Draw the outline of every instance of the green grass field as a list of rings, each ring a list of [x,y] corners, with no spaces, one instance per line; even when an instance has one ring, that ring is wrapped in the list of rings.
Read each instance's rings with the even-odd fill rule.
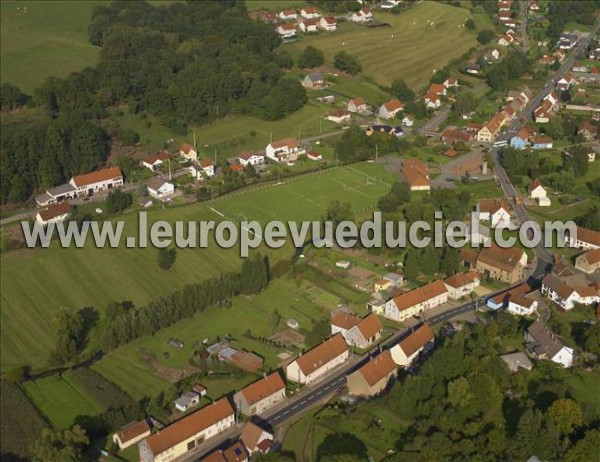
[[[92,416],[104,411],[104,408],[83,390],[71,374],[67,372],[61,375],[55,375],[34,381],[30,381],[24,382],[24,387],[27,393],[37,408],[46,415],[53,425],[60,429],[64,429],[74,424],[78,416]]]
[[[324,308],[314,303],[305,294],[305,286],[297,287],[293,281],[277,279],[261,294],[251,297],[235,297],[231,308],[211,308],[160,331],[153,336],[139,339],[118,349],[105,357],[93,366],[95,370],[114,382],[136,399],[149,394],[156,394],[169,388],[168,380],[155,372],[149,362],[145,360],[141,352],[146,351],[153,354],[160,365],[175,369],[182,369],[188,366],[188,361],[196,347],[197,343],[206,339],[211,343],[215,342],[217,336],[223,338],[229,334],[233,337],[232,346],[255,352],[264,358],[266,366],[276,368],[279,361],[277,355],[280,351],[256,340],[245,337],[244,334],[248,328],[254,337],[268,336],[279,330],[284,329],[287,318],[293,318],[299,321],[301,328],[310,328],[311,324],[328,313]],[[217,398],[223,394],[244,385],[257,377],[252,375],[240,377],[214,379],[210,378],[203,378],[202,383],[207,386],[210,397]],[[184,342],[184,348],[177,350],[169,347],[166,342],[169,337],[174,337]],[[280,314],[280,319],[277,325],[271,316],[276,311]],[[169,352],[169,359],[164,359],[163,352]]]
[[[160,270],[156,263],[157,250],[150,248],[135,248],[97,249],[91,241],[82,249],[63,249],[54,245],[47,249],[24,249],[3,254],[0,258],[3,270],[1,276],[2,371],[27,363],[36,368],[44,365],[53,342],[52,317],[58,308],[67,307],[74,310],[89,306],[101,311],[111,301],[131,301],[138,306],[190,283],[237,269],[241,263],[237,247],[225,251],[212,243],[207,249],[179,249],[174,267],[168,271]],[[285,220],[300,220],[319,219],[333,199],[344,199],[358,209],[373,207],[380,196],[388,191],[388,186],[381,183],[365,184],[364,176],[348,168],[340,168],[288,181],[276,186],[263,186],[218,199],[210,204],[198,204],[149,212],[149,222],[164,220],[171,222],[178,220],[222,220],[209,206],[235,220],[240,220],[242,216],[264,222],[274,219]],[[125,236],[137,234],[137,213],[129,213],[122,216]],[[291,242],[282,249],[268,251],[273,262],[292,255]]]
[[[23,91],[30,93],[50,76],[64,77],[87,66],[94,66],[98,59],[99,49],[88,42],[87,27],[95,6],[109,3],[105,1],[85,0],[87,1],[1,1],[0,18],[2,22],[1,35],[1,81],[17,85]]]
[[[341,23],[335,33],[323,33],[313,37],[307,37],[287,46],[297,54],[307,46],[312,45],[324,51],[327,64],[332,66],[334,53],[343,50],[358,58],[362,66],[364,74],[370,77],[379,84],[390,85],[394,79],[404,79],[416,91],[427,83],[433,71],[444,66],[451,60],[460,56],[471,47],[476,46],[475,34],[469,32],[461,26],[471,14],[465,9],[454,7],[436,2],[421,2],[400,15],[387,14],[377,10],[374,15],[375,20],[388,23],[392,26],[371,29],[350,23]],[[427,21],[434,22],[431,26]]]
[[[282,9],[288,8],[299,7],[304,6],[306,2],[304,2],[301,0],[246,0],[247,9],[250,11],[259,10],[263,9],[276,12]]]

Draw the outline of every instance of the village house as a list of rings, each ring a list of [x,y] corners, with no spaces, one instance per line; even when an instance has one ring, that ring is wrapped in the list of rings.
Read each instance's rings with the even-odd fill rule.
[[[413,126],[414,122],[413,116],[411,115],[405,115],[403,119],[402,120],[402,125],[409,127]]]
[[[346,124],[350,122],[351,116],[351,111],[341,108],[337,108],[330,111],[327,117],[327,119],[337,124]]]
[[[383,316],[394,321],[401,322],[409,318],[447,302],[448,300],[448,292],[443,281],[439,280],[435,281],[391,299],[385,303]]]
[[[198,157],[198,153],[194,146],[193,146],[189,144],[182,144],[180,148],[180,154],[182,157],[191,161],[197,161]]]
[[[141,162],[142,166],[152,171],[156,171],[161,169],[164,162],[170,161],[170,155],[164,151],[163,153],[159,153],[145,157]]]
[[[309,151],[306,153],[308,159],[314,161],[319,161],[323,159],[322,155],[318,152],[313,150]]]
[[[576,232],[576,236],[572,235],[567,229],[565,232],[565,241],[567,246],[581,249],[582,250],[591,250],[595,249],[600,248],[600,232],[578,226],[577,225]]]
[[[526,148],[529,141],[529,132],[525,128],[521,128],[517,134],[511,138],[510,142],[510,146],[516,149],[522,150]]]
[[[150,435],[151,429],[146,420],[140,420],[131,422],[123,427],[113,435],[113,441],[119,448],[121,450],[125,449],[140,441]]]
[[[486,305],[493,310],[498,310],[506,306],[509,300],[513,297],[519,295],[525,295],[529,293],[532,289],[530,285],[526,283],[522,283],[518,285],[501,292],[494,296],[487,299]]]
[[[574,359],[574,350],[566,346],[563,340],[555,334],[549,329],[541,318],[533,323],[527,330],[524,336],[527,350],[535,359],[542,360],[550,360],[567,368],[572,366]]]
[[[461,265],[468,269],[475,269],[477,261],[478,253],[474,250],[467,247],[464,247],[459,250],[459,261]]]
[[[592,141],[596,138],[597,130],[589,121],[585,121],[580,124],[577,130],[577,134],[583,137],[587,141]]]
[[[456,128],[447,128],[442,132],[441,139],[442,143],[448,145],[452,145],[458,142],[467,143],[471,141],[471,136],[469,133]]]
[[[368,111],[368,106],[364,98],[360,97],[356,97],[348,102],[347,107],[347,109],[351,112],[364,112]]]
[[[574,33],[563,32],[559,38],[557,46],[560,50],[571,50],[577,43],[579,39],[578,35]]]
[[[502,56],[501,52],[496,48],[493,48],[484,54],[483,57],[484,60],[489,63],[491,62],[498,61]]]
[[[358,370],[347,376],[347,384],[350,394],[354,396],[366,398],[376,396],[383,392],[397,375],[397,368],[392,358],[390,351],[385,350],[373,358]]]
[[[305,76],[302,82],[302,84],[305,88],[318,89],[324,86],[324,79],[322,74],[318,72],[314,72]]]
[[[515,35],[507,33],[503,34],[498,41],[498,45],[502,46],[507,47],[516,42]]]
[[[403,159],[401,166],[401,170],[402,174],[410,188],[411,191],[429,191],[431,188],[429,178],[429,170],[427,164],[426,164],[418,159]]]
[[[434,340],[434,334],[429,324],[423,323],[401,341],[390,349],[391,354],[395,364],[401,367],[409,367],[417,356],[430,345],[432,345]]]
[[[372,21],[373,17],[373,15],[370,9],[368,8],[363,8],[357,12],[353,12],[351,16],[350,15],[350,20],[354,22],[358,22],[363,23]]]
[[[183,418],[163,428],[158,432],[151,435],[138,444],[140,462],[166,462],[187,453],[203,442],[219,434],[235,425],[235,412],[227,398],[222,398]]]
[[[552,138],[548,137],[534,137],[532,144],[532,149],[540,150],[541,149],[552,149],[553,145],[553,141]]]
[[[469,296],[480,283],[479,276],[476,271],[470,271],[466,273],[457,273],[445,279],[444,283],[448,292],[449,298],[457,300],[465,296]]]
[[[283,38],[291,38],[295,36],[296,34],[296,26],[293,24],[287,23],[283,23],[278,25],[276,29],[279,35]]]
[[[200,403],[200,397],[197,393],[193,392],[185,392],[178,398],[174,402],[175,408],[181,412],[186,412],[190,409],[196,406]]]
[[[321,15],[318,9],[314,7],[305,7],[300,10],[300,16],[305,19],[317,19],[321,17]]]
[[[572,71],[578,73],[576,72],[585,73],[588,71],[588,67],[580,62],[577,62],[573,65],[572,70]]]
[[[35,217],[36,222],[44,226],[50,223],[55,223],[60,222],[66,220],[70,213],[71,207],[68,201],[64,201],[56,204],[51,204],[45,209],[38,212]]]
[[[441,105],[441,100],[439,94],[433,92],[429,92],[425,94],[424,99],[425,104],[427,108],[436,109],[440,107]]]
[[[312,349],[301,355],[289,364],[287,366],[285,371],[287,380],[301,384],[309,384],[314,382],[328,373],[328,372],[342,364],[350,358],[350,352],[346,342],[341,334],[336,334]]]
[[[456,88],[460,86],[456,77],[448,77],[444,82],[443,84],[445,88],[449,89],[450,88]]]
[[[331,16],[326,16],[321,18],[320,23],[321,28],[326,31],[335,31],[337,28],[337,21],[335,17]]]
[[[444,84],[440,84],[432,83],[429,88],[428,93],[435,94],[442,96],[445,96],[447,93],[447,88]]]
[[[529,3],[529,10],[532,11],[536,12],[540,10],[540,8],[537,0],[530,0]]]
[[[234,395],[233,400],[239,413],[249,416],[257,414],[259,415],[281,401],[285,398],[285,385],[281,377],[277,371],[256,381],[242,389]]]
[[[211,177],[215,175],[215,165],[211,159],[206,158],[201,160],[200,159],[199,166],[207,177]]]
[[[575,79],[571,73],[566,73],[556,84],[557,88],[561,91],[566,91],[575,83]]]
[[[175,193],[175,188],[173,184],[168,182],[157,176],[150,179],[146,184],[149,195],[157,199],[162,199],[170,196]]]
[[[539,206],[550,206],[551,202],[547,195],[547,190],[542,186],[540,182],[536,179],[529,184],[527,189],[529,197],[537,201]]]
[[[588,305],[594,304],[600,301],[600,294],[597,286],[593,285],[586,285],[572,286],[554,274],[547,274],[542,281],[542,286],[540,292],[549,299],[563,309],[567,311],[573,309],[576,303]]]
[[[238,440],[224,449],[217,449],[198,460],[201,462],[250,462],[250,456],[247,451],[243,442]]]
[[[261,454],[267,454],[272,447],[274,435],[270,432],[259,426],[251,421],[249,421],[244,427],[241,433],[240,438],[246,449],[251,456],[256,453]]]
[[[509,1],[498,1],[497,5],[499,13],[508,12],[510,12],[511,2]],[[501,14],[498,15],[498,16],[500,20]]]
[[[600,248],[588,251],[578,256],[576,259],[575,267],[578,269],[587,273],[592,273],[596,271],[600,271]]]
[[[503,113],[498,113],[490,119],[490,121],[481,128],[477,134],[477,141],[484,142],[492,142],[506,121],[505,117]]]
[[[201,398],[207,396],[207,389],[201,384],[197,383],[192,389],[192,391],[198,394]]]
[[[512,353],[500,356],[500,357],[507,365],[511,373],[515,373],[522,369],[532,371],[533,365],[525,353],[519,351],[519,352]]]
[[[279,15],[278,15],[281,20],[285,21],[289,21],[297,19],[298,15],[296,10],[294,9],[285,9],[281,11],[280,11]]]
[[[306,150],[299,144],[297,138],[288,138],[280,141],[272,142],[265,148],[266,157],[276,162],[293,162],[301,155],[305,154]]]
[[[402,102],[397,99],[391,99],[385,103],[380,106],[379,111],[379,117],[386,119],[390,119],[395,117],[399,112],[403,110],[404,106]]]
[[[486,222],[490,222],[490,226],[493,228],[499,225],[507,225],[510,221],[510,215],[508,206],[500,199],[482,199],[477,203],[476,210],[477,216],[480,221]]]
[[[311,33],[318,32],[318,27],[319,21],[316,19],[302,19],[298,20],[298,25],[301,31],[307,33]]]
[[[481,66],[478,64],[474,62],[470,62],[466,64],[465,69],[466,72],[473,75],[479,75],[481,72]]]
[[[520,294],[517,294],[510,297],[508,301],[507,311],[510,313],[515,315],[528,316],[532,315],[537,309],[538,305],[537,301],[531,298],[528,298]]]
[[[485,277],[495,279],[509,284],[513,284],[523,279],[525,266],[527,265],[527,254],[522,250],[516,247],[510,248],[503,248],[495,245],[483,249],[478,255],[476,266],[477,271]]]
[[[240,165],[246,167],[249,165],[257,166],[263,164],[265,161],[265,157],[264,152],[260,151],[243,151],[239,153],[238,158]]]
[[[380,339],[383,331],[383,326],[377,315],[373,313],[370,314],[363,319],[341,310],[338,310],[333,313],[331,320],[331,336],[339,333],[343,336],[347,344],[351,346],[355,346],[362,349],[368,348]]]

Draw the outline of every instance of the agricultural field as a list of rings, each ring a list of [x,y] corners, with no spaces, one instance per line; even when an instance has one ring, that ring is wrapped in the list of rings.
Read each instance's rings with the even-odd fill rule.
[[[262,9],[272,11],[278,11],[282,9],[305,6],[306,2],[299,0],[247,0],[246,3],[248,11],[260,10]]]
[[[105,1],[90,0],[73,2],[13,1],[1,1],[0,6],[0,18],[2,22],[1,35],[2,44],[0,57],[2,61],[1,72],[1,81],[17,85],[23,91],[30,94],[50,76],[64,77],[73,72],[96,64],[100,49],[90,44],[88,40],[87,27],[93,10],[96,6],[109,3]]]
[[[118,385],[136,399],[149,394],[156,394],[169,389],[170,383],[198,370],[189,367],[189,361],[200,342],[215,343],[218,338],[232,337],[231,347],[251,351],[265,358],[265,368],[276,368],[280,360],[277,355],[283,351],[261,342],[256,338],[269,336],[285,328],[287,319],[292,318],[299,322],[300,330],[311,328],[312,324],[327,316],[336,305],[329,305],[328,309],[321,304],[323,293],[311,293],[307,282],[297,286],[296,282],[277,278],[264,292],[252,297],[235,297],[230,308],[210,308],[160,331],[153,336],[141,338],[126,345],[107,355],[92,368]],[[229,391],[240,387],[257,378],[254,374],[240,374],[218,378],[203,378],[202,383],[208,388],[209,397],[216,398]],[[178,350],[167,344],[168,338],[176,338],[184,343],[184,347]],[[253,338],[246,336],[248,328]],[[328,298],[332,303],[336,298]]]
[[[84,307],[93,307],[101,312],[110,301],[131,301],[138,307],[163,294],[170,293],[186,284],[238,269],[241,263],[238,248],[222,249],[213,244],[205,249],[178,249],[175,266],[168,271],[161,270],[156,263],[157,251],[153,248],[136,248],[98,249],[89,241],[83,249],[63,249],[54,245],[46,249],[24,249],[1,254],[0,263],[11,271],[2,271],[1,313],[2,335],[2,369],[7,370],[26,363],[38,368],[44,364],[53,342],[52,330],[47,327],[58,307],[67,307],[74,310]],[[389,191],[389,186],[379,182],[367,182],[365,176],[350,168],[342,167],[288,181],[276,186],[262,186],[241,191],[212,202],[151,211],[149,221],[165,220],[169,222],[194,220],[221,221],[216,211],[236,221],[245,218],[265,223],[270,220],[298,220],[319,219],[333,200],[342,199],[351,203],[358,210],[372,209],[380,196]],[[127,213],[122,216],[125,236],[135,236],[138,225],[137,213]],[[277,250],[263,249],[273,263],[292,254],[291,244]]]
[[[332,65],[334,56],[338,51],[343,50],[356,57],[362,65],[363,73],[381,85],[389,85],[396,79],[404,79],[413,90],[418,90],[426,84],[434,70],[444,66],[450,61],[460,56],[470,48],[476,46],[475,34],[468,31],[461,25],[471,16],[468,10],[451,6],[436,2],[422,2],[399,15],[395,15],[376,11],[374,17],[376,21],[389,23],[391,27],[370,28],[350,23],[341,23],[336,32],[305,38],[281,48],[288,48],[297,54],[307,46],[312,45],[324,51],[327,65]]]
[[[84,390],[69,370],[61,375],[54,375],[33,381],[28,381],[23,384],[26,392],[35,405],[50,421],[56,428],[65,429],[76,423],[78,416],[92,416],[102,412],[106,409]]]

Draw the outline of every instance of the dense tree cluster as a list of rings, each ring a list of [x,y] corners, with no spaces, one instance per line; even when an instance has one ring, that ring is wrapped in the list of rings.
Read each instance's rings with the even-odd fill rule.
[[[324,55],[322,51],[312,46],[307,46],[300,54],[298,58],[298,67],[303,68],[312,68],[320,66],[324,64]]]
[[[580,226],[600,231],[600,207],[597,205],[589,209],[587,213],[575,219],[575,222]]]
[[[586,25],[590,25],[594,24],[595,16],[597,5],[593,2],[582,0],[553,0],[548,3],[548,8],[547,17],[550,22],[547,32],[548,37],[552,39],[557,39],[564,30],[567,23],[573,21]]]
[[[130,207],[133,202],[133,198],[131,193],[125,192],[120,189],[113,189],[108,193],[106,200],[106,206],[107,212],[112,214],[120,212]]]
[[[520,78],[524,74],[530,71],[531,67],[531,61],[525,53],[519,50],[511,50],[501,62],[494,67],[492,72],[487,74],[486,81],[491,88],[498,91],[503,91],[507,90],[510,81]]]
[[[355,75],[361,72],[362,68],[360,63],[357,58],[351,55],[344,51],[340,51],[334,55],[334,67],[339,70],[347,73],[351,75]]]
[[[77,425],[70,429],[62,431],[51,429],[44,429],[40,437],[33,446],[32,450],[35,460],[41,462],[54,462],[59,460],[65,462],[78,462],[82,460],[83,456],[83,451],[89,443],[89,439],[85,431]]]
[[[15,86],[8,83],[3,83],[0,87],[0,110],[7,111],[13,110],[22,107],[27,103],[28,99],[27,95],[23,94],[18,87]]]
[[[1,152],[0,175],[2,179],[0,186],[0,198],[2,202],[21,202],[27,199],[37,187],[50,187],[69,180],[72,176],[94,170],[106,160],[109,151],[108,138],[101,128],[73,113],[59,116],[55,119],[24,125],[3,125],[0,143]]]
[[[335,152],[337,159],[343,162],[357,162],[375,158],[377,152],[379,156],[401,151],[400,150],[408,145],[406,141],[384,133],[374,133],[369,137],[362,128],[356,125],[352,125],[349,129],[345,131],[335,146]]]

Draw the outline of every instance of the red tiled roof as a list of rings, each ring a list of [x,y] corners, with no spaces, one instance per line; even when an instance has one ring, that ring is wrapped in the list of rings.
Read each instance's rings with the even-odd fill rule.
[[[397,110],[401,110],[404,106],[402,102],[400,100],[396,99],[392,99],[390,100],[384,104],[384,107],[390,112],[396,111]]]
[[[349,330],[350,329],[361,322],[360,318],[349,313],[347,313],[341,310],[337,310],[332,317],[331,322],[332,325],[341,328],[345,330]]]
[[[367,340],[375,336],[379,332],[383,329],[383,326],[377,315],[372,313],[366,317],[359,322],[356,327],[361,333],[363,337]]]
[[[78,187],[94,184],[99,182],[106,181],[122,177],[122,173],[118,167],[112,167],[85,174],[76,176],[73,179],[74,184]]]
[[[479,279],[479,274],[475,271],[470,271],[466,273],[458,273],[451,276],[445,279],[444,282],[447,285],[456,288],[463,287],[474,282]]]
[[[326,364],[348,351],[348,347],[342,335],[340,334],[336,334],[296,359],[296,361],[300,369],[305,375],[309,375]]]
[[[122,445],[123,444],[133,439],[138,437],[151,430],[146,420],[141,420],[132,422],[120,429],[117,433],[117,435]]]
[[[165,161],[170,159],[170,155],[168,153],[164,152],[162,153],[158,153],[151,155],[148,156],[143,159],[143,162],[152,165],[158,160]]]
[[[278,372],[275,372],[255,382],[242,389],[241,392],[249,405],[252,405],[268,397],[285,389],[285,385],[281,377]]]
[[[53,204],[49,206],[45,209],[39,212],[41,219],[46,222],[56,217],[66,214],[70,212],[71,207],[68,201],[64,201],[57,204]]]
[[[406,356],[409,357],[422,348],[428,343],[434,339],[434,334],[428,323],[423,323],[420,327],[399,343],[400,347]]]
[[[447,292],[444,282],[440,280],[435,280],[435,281],[413,290],[394,298],[394,302],[399,311],[407,309],[443,294]]]
[[[394,373],[397,367],[393,360],[389,350],[385,350],[374,358],[372,359],[359,369],[358,369],[357,373],[361,374],[369,386],[372,386]]]
[[[234,411],[230,403],[227,398],[223,398],[179,420],[149,436],[146,441],[154,456],[158,455],[198,433],[223,420],[230,416],[234,416]]]
[[[195,151],[195,149],[192,145],[188,144],[184,144],[180,146],[180,151],[186,154],[188,154],[191,150]]]
[[[276,149],[284,147],[292,148],[296,148],[300,145],[299,144],[296,138],[290,138],[286,139],[274,142],[271,143],[271,146]]]
[[[589,243],[600,247],[600,232],[585,228],[577,226],[577,240]]]
[[[407,182],[411,186],[425,186],[429,185],[428,174],[428,166],[419,160],[417,159],[405,159],[402,163],[402,172]]]

